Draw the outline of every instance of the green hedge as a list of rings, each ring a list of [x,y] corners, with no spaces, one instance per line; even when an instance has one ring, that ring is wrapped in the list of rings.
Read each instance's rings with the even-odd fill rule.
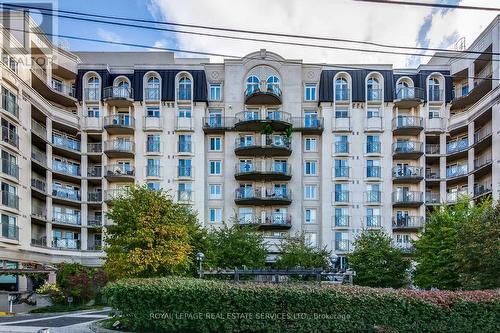
[[[154,332],[441,332],[498,332],[500,325],[500,297],[498,292],[491,291],[463,292],[427,292],[401,291],[342,286],[328,286],[316,284],[284,285],[244,284],[181,278],[166,278],[162,279],[128,279],[109,284],[104,291],[110,305],[121,313],[121,321],[127,330]]]

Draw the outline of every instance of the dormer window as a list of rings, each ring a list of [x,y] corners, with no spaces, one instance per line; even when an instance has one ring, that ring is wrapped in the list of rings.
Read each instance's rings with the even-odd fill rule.
[[[338,101],[345,101],[349,99],[349,96],[348,83],[346,79],[342,77],[336,79],[335,84],[335,99]]]
[[[259,91],[259,78],[255,76],[249,76],[247,80],[247,94],[251,94],[255,92]]]
[[[428,81],[428,89],[429,89],[428,93],[428,97],[429,101],[440,101],[442,100],[441,93],[441,85],[439,79],[435,77],[431,77]]]
[[[160,82],[159,78],[155,76],[152,76],[148,78],[145,90],[145,100],[148,101],[159,101],[160,99]]]
[[[91,76],[87,81],[87,86],[85,94],[85,100],[96,101],[100,99],[100,81],[98,77],[96,76]]]
[[[182,100],[184,101],[191,100],[191,96],[192,84],[191,79],[187,77],[181,77],[178,84],[178,100]]]
[[[378,79],[373,77],[370,77],[367,82],[367,100],[370,101],[377,101],[382,100],[382,92],[380,88],[380,84]]]

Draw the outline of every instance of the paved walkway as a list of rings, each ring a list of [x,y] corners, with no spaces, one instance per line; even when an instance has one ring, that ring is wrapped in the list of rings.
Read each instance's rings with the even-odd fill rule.
[[[43,314],[20,314],[13,317],[0,317],[0,333],[35,333],[44,328],[48,328],[50,333],[89,333],[93,332],[88,327],[91,322],[107,318],[110,311],[110,309],[105,309],[101,310],[93,310],[69,312],[65,313]]]

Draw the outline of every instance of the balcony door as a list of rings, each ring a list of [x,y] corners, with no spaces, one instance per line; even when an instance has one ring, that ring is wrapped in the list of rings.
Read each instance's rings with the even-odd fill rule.
[[[254,170],[253,165],[253,160],[249,159],[240,159],[239,162],[239,172],[251,172]]]
[[[305,120],[305,128],[317,127],[318,117],[317,112],[315,111],[305,111],[304,116],[305,114],[304,122]]]
[[[285,224],[287,221],[287,209],[285,208],[275,208],[273,214],[273,219],[272,223],[275,224]]]

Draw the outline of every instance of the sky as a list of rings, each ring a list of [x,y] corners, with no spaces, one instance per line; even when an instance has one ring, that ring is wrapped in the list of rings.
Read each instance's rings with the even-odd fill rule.
[[[397,45],[453,49],[458,39],[464,36],[466,45],[470,45],[479,34],[493,19],[497,13],[489,11],[480,11],[380,4],[342,0],[255,0],[249,1],[231,0],[60,0],[56,2],[57,9],[89,13],[159,21],[165,21],[259,31],[349,39]],[[167,48],[239,56],[264,48],[277,53],[287,59],[301,59],[305,62],[345,64],[394,64],[394,67],[415,67],[428,61],[429,57],[422,57],[349,51],[274,44],[267,42],[242,41],[111,25],[102,23],[77,21],[61,18],[56,21],[57,34]],[[153,50],[127,46],[63,39],[61,43],[73,51],[136,51]],[[500,0],[425,0],[431,2],[465,5],[500,7]],[[334,42],[320,42],[312,40],[297,40],[301,42],[343,47],[372,48],[363,45]],[[208,57],[178,52],[177,57]],[[257,38],[269,38],[287,41],[292,41],[281,37],[246,36]],[[222,57],[210,56],[211,61],[220,62]],[[175,29],[202,31],[197,29],[179,27]]]

